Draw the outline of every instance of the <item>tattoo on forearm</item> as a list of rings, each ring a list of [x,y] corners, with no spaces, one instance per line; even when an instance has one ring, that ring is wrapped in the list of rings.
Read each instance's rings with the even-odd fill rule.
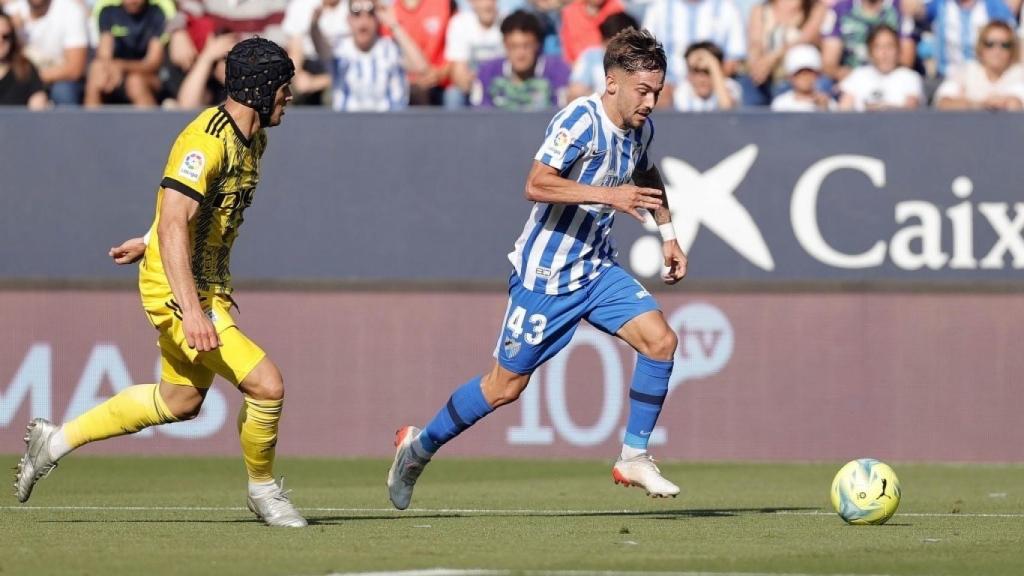
[[[637,173],[634,178],[634,183],[638,186],[646,188],[654,188],[662,191],[662,206],[652,211],[656,223],[660,225],[671,221],[671,213],[669,207],[665,186],[659,170],[657,166],[653,166],[647,171]]]

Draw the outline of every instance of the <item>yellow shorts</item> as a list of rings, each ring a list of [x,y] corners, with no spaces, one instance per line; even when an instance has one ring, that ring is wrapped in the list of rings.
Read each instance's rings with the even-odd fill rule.
[[[199,352],[189,347],[184,332],[177,304],[170,298],[158,306],[148,302],[144,309],[150,321],[159,332],[157,345],[161,350],[161,379],[171,384],[207,388],[211,386],[215,375],[220,375],[237,387],[267,354],[235,325],[230,312],[232,302],[229,296],[217,295],[200,296],[201,303],[208,316],[212,320],[222,345],[211,352]]]

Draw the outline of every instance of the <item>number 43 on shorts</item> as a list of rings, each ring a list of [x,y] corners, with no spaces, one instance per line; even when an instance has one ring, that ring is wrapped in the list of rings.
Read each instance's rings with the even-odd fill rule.
[[[533,345],[537,345],[542,342],[547,322],[546,316],[539,314],[533,314],[529,316],[528,322],[531,326],[531,332],[526,334],[524,339],[527,344]],[[506,325],[514,339],[518,340],[524,333],[524,329],[523,325],[526,318],[527,312],[524,307],[518,306],[510,314]]]

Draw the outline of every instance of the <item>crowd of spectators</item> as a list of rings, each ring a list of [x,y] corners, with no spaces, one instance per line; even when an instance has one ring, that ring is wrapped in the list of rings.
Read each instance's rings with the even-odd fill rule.
[[[256,34],[282,44],[295,62],[295,104],[329,107],[338,111],[389,111],[414,106],[524,110],[548,109],[604,89],[603,48],[616,33],[631,26],[648,28],[663,42],[670,62],[660,106],[690,112],[760,108],[782,111],[867,111],[914,108],[1024,110],[1024,68],[1019,47],[1024,30],[1019,24],[1022,0],[0,0],[0,104],[30,107],[129,105],[139,107],[198,108],[224,99],[224,57],[237,41]]]

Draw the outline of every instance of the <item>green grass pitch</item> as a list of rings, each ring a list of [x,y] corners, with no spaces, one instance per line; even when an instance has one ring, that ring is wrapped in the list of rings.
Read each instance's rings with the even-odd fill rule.
[[[893,464],[903,486],[902,507],[886,526],[847,527],[827,504],[830,481],[841,464],[730,464],[666,463],[661,469],[684,488],[679,499],[651,500],[638,489],[615,486],[610,479],[610,462],[583,461],[464,460],[439,458],[423,473],[410,511],[391,511],[383,483],[389,463],[382,460],[280,460],[278,470],[313,526],[304,530],[270,529],[257,523],[244,506],[244,476],[239,458],[104,458],[75,455],[41,483],[29,503],[20,507],[11,495],[0,506],[0,575],[133,574],[301,575],[442,568],[498,570],[497,574],[535,574],[551,571],[830,574],[1024,575],[1024,466],[970,466]],[[0,463],[12,468],[17,457],[5,456]]]

